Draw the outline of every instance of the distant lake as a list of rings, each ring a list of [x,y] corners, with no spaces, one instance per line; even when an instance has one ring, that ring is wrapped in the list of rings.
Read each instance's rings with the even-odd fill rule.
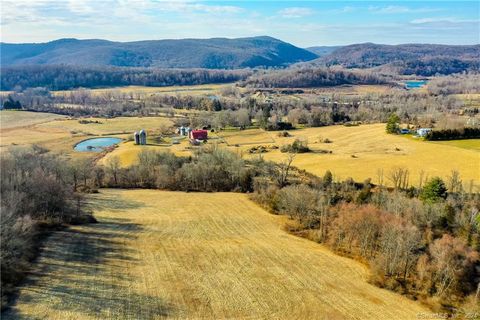
[[[428,81],[426,80],[413,80],[411,81],[405,81],[405,85],[406,89],[412,89],[419,88],[425,85]]]
[[[75,145],[74,149],[75,151],[86,152],[84,151],[93,152],[99,152],[103,151],[104,148],[112,146],[122,141],[122,139],[118,138],[110,137],[106,137],[104,138],[96,138],[85,140]]]

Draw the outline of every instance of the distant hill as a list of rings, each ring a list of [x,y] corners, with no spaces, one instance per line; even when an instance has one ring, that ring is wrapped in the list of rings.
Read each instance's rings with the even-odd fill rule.
[[[315,59],[317,55],[307,50],[296,47],[290,44],[268,36],[231,39],[223,38],[201,39],[159,40],[128,42],[115,42],[103,40],[90,40],[62,39],[45,43],[11,44],[1,43],[1,66],[60,64],[83,66],[157,67],[162,68],[213,68],[226,69],[264,66],[269,67],[275,67],[288,65],[293,63]]]
[[[315,65],[340,65],[349,68],[369,68],[382,66],[394,70],[399,73],[404,74],[415,74],[427,76],[437,74],[435,73],[447,74],[480,69],[480,45],[452,45],[418,44],[384,45],[369,43],[357,44],[341,47],[327,55],[310,62]]]
[[[305,49],[311,52],[312,52],[320,57],[322,57],[330,54],[336,50],[342,47],[343,46],[315,46],[313,47],[309,47]]]

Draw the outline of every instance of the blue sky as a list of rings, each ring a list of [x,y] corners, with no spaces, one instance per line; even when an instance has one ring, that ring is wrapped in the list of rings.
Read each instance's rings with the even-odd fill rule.
[[[412,43],[480,44],[480,1],[271,1],[211,1],[179,0],[175,1],[143,0],[1,0],[1,41],[6,42],[44,42],[60,38],[77,38],[81,39],[98,38],[119,41],[129,41],[151,39],[201,38],[222,37],[234,38],[261,35],[269,35],[302,47],[321,45],[341,45],[365,42],[383,43],[387,44]]]

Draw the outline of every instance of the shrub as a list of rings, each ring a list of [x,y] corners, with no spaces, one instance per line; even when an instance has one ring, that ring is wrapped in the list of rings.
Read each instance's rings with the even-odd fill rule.
[[[306,141],[302,141],[298,139],[296,139],[293,143],[289,145],[285,145],[281,147],[281,152],[286,153],[284,152],[301,153],[306,153],[311,151],[309,147],[308,146]]]

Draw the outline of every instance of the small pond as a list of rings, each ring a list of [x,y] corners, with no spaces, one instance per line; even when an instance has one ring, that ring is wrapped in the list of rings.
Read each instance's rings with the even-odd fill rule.
[[[75,151],[86,152],[84,151],[91,152],[99,152],[103,151],[104,148],[112,146],[122,141],[122,139],[120,138],[109,137],[106,137],[102,138],[94,138],[86,140],[83,141],[75,145],[74,149]]]
[[[427,83],[427,80],[413,80],[411,81],[405,81],[405,85],[406,89],[412,89],[419,88],[423,86]]]

